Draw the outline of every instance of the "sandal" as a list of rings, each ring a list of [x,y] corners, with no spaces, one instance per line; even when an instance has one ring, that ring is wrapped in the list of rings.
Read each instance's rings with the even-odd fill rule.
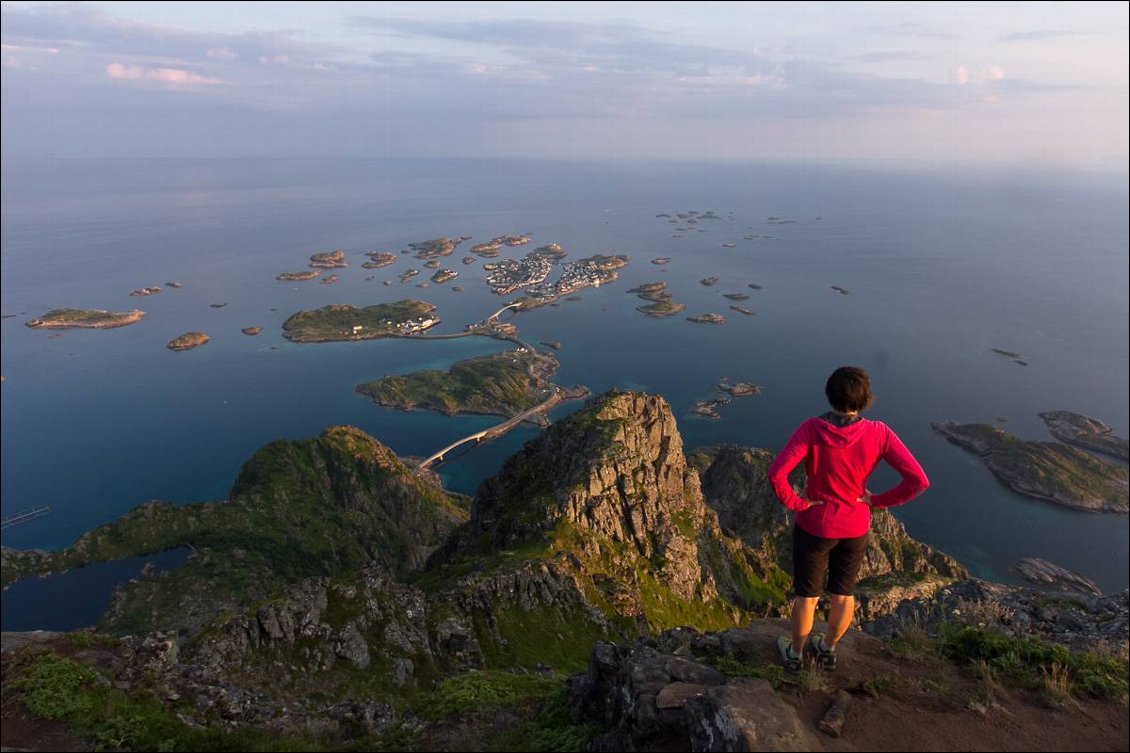
[[[778,636],[777,645],[783,666],[787,670],[793,672],[798,672],[802,667],[802,657],[793,650],[791,638],[784,636]]]
[[[825,634],[820,632],[810,634],[809,642],[809,646],[816,658],[818,665],[827,671],[835,671],[836,667],[836,651],[835,647],[828,649],[823,648]]]

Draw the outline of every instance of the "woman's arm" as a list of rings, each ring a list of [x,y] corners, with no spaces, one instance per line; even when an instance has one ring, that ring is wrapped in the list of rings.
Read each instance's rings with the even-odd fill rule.
[[[784,448],[776,457],[768,469],[768,476],[778,499],[786,508],[796,511],[803,511],[813,504],[797,495],[788,480],[788,475],[806,456],[809,450],[810,440],[806,422],[795,431]]]
[[[920,465],[894,432],[887,427],[887,445],[882,458],[902,476],[902,481],[892,489],[880,494],[870,495],[870,504],[876,508],[892,507],[906,503],[929,487],[929,481]]]

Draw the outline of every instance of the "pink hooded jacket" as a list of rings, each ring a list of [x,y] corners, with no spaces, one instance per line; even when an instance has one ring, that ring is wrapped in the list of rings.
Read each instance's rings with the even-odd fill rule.
[[[922,468],[893,431],[881,422],[863,419],[840,427],[822,418],[812,418],[802,423],[770,466],[768,475],[778,498],[784,506],[797,512],[796,524],[807,533],[824,538],[852,538],[864,535],[870,529],[871,507],[881,508],[903,504],[928,488],[929,482]],[[889,491],[871,496],[871,506],[860,500],[866,489],[866,482],[880,461],[884,460],[902,476],[902,481]],[[823,503],[810,506],[795,493],[787,476],[803,459],[807,476],[807,499]]]

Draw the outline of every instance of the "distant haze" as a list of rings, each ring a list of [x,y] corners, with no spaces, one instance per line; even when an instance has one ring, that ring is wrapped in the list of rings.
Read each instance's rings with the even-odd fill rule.
[[[209,157],[264,156],[452,157],[842,161],[918,165],[1010,165],[1126,171],[1128,156],[1128,26],[1128,3],[882,3],[309,3],[3,3],[2,17],[2,157],[138,156]]]

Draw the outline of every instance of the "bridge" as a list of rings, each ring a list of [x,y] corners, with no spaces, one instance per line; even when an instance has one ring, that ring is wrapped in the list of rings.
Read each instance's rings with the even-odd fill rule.
[[[513,308],[520,308],[522,304],[516,302],[505,305],[501,308],[486,318],[485,322],[489,322],[496,319],[504,312],[508,309]]]
[[[0,530],[6,530],[10,528],[45,516],[51,512],[51,508],[45,505],[31,509],[19,512],[9,517],[4,517],[0,523]]]
[[[443,460],[445,455],[458,447],[471,442],[478,443],[504,434],[532,416],[551,409],[563,399],[560,388],[556,386],[550,386],[551,393],[545,401],[490,428],[466,436],[452,443],[438,451],[421,462],[416,469],[417,474],[426,470],[432,463]]]

